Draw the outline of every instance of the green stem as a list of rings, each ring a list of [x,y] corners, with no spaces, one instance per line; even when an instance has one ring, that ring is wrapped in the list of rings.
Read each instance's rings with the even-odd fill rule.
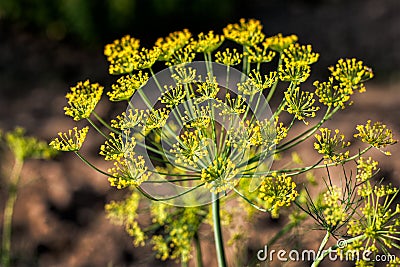
[[[220,213],[220,202],[218,196],[218,194],[212,193],[212,214],[213,220],[214,234],[216,249],[218,264],[219,267],[226,267],[226,262],[224,248],[222,234],[221,228]]]
[[[269,103],[272,97],[273,96],[277,86],[279,79],[279,78],[278,76],[275,82],[270,90],[269,94],[268,95],[266,100],[268,104]],[[277,68],[279,72],[279,67],[282,63],[282,53],[280,53],[278,64],[278,67]]]
[[[10,182],[8,190],[8,198],[4,209],[3,222],[2,246],[1,261],[1,265],[4,267],[10,266],[11,236],[12,234],[12,220],[14,209],[15,203],[17,199],[17,194],[21,171],[23,166],[23,159],[16,159],[10,178]]]
[[[328,231],[327,231],[322,241],[318,250],[316,258],[319,258],[321,255],[328,241],[330,236],[330,232]]]
[[[202,253],[200,241],[199,236],[197,231],[194,235],[194,240],[196,248],[196,267],[203,267],[202,257]]]

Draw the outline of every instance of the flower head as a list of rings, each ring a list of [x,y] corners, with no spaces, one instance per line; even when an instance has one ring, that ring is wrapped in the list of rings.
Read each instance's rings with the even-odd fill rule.
[[[133,64],[138,52],[140,45],[140,41],[128,35],[126,35],[119,40],[115,40],[112,44],[105,45],[104,53],[110,63],[109,70],[109,74],[121,74],[130,73],[134,70]]]
[[[316,111],[320,108],[313,106],[315,100],[313,97],[314,94],[309,92],[303,91],[300,92],[300,87],[295,88],[287,91],[285,93],[286,104],[284,108],[288,113],[292,114],[299,120],[303,120],[306,125],[309,124],[305,120],[306,117],[315,117]]]
[[[312,51],[312,46],[310,45],[301,45],[297,43],[293,44],[292,43],[289,47],[284,50],[283,56],[283,60],[286,62],[301,62],[308,65],[315,63],[318,59],[319,58],[319,54]]]
[[[322,204],[324,219],[325,226],[329,227],[331,229],[337,226],[342,224],[346,221],[347,217],[347,211],[345,208],[345,203],[342,199],[342,193],[341,189],[336,186],[329,186],[328,191],[323,194],[323,199]]]
[[[333,66],[328,69],[332,72],[332,76],[344,86],[350,87],[350,88],[359,90],[359,92],[365,92],[365,87],[363,83],[364,82],[372,78],[373,74],[372,70],[368,67],[364,66],[362,61],[358,61],[354,58],[350,59],[339,59],[338,63],[333,68]]]
[[[314,85],[316,88],[315,93],[319,98],[319,102],[329,107],[335,107],[340,106],[343,110],[345,107],[345,105],[348,101],[353,93],[353,90],[349,87],[338,85],[333,85],[333,77],[330,77],[327,82],[323,82],[315,81]]]
[[[239,179],[235,178],[238,171],[235,166],[235,165],[229,158],[225,159],[219,157],[212,161],[212,162],[208,167],[203,169],[201,173],[201,181],[205,182],[205,186],[210,189],[210,191],[214,193],[218,193],[229,190],[233,189],[236,184],[238,183]]]
[[[145,84],[149,78],[147,73],[142,73],[144,72],[140,71],[137,74],[133,75],[129,75],[122,77],[117,80],[117,84],[113,84],[112,87],[112,91],[107,93],[110,99],[110,101],[120,101],[129,100],[137,90]]]
[[[186,29],[182,30],[184,31],[177,31],[169,34],[167,37],[158,39],[155,44],[157,47],[161,49],[161,53],[159,56],[158,60],[163,61],[169,61],[174,53],[183,47],[187,44],[188,44],[191,37],[191,33]]]
[[[231,24],[227,25],[223,30],[225,37],[238,43],[245,46],[254,46],[264,40],[265,36],[262,32],[262,28],[261,22],[257,20],[251,19],[247,21],[244,19],[240,19],[239,23]]]
[[[66,97],[68,100],[69,107],[64,107],[65,114],[72,117],[76,122],[82,119],[89,118],[89,117],[95,108],[100,99],[103,92],[103,87],[97,83],[91,84],[88,79],[84,82],[79,82],[75,87],[71,87],[71,92],[66,95]]]
[[[295,200],[299,193],[296,190],[296,183],[292,181],[291,177],[285,175],[287,174],[278,175],[274,172],[272,176],[265,177],[259,189],[259,198],[263,201],[265,208],[271,211],[271,215],[274,219],[279,217],[279,209],[286,206],[287,207]]]
[[[280,80],[287,82],[291,82],[296,85],[301,84],[299,83],[305,82],[310,75],[311,70],[309,65],[302,61],[286,61],[285,64],[279,66],[278,73],[279,71],[279,76]]]
[[[333,136],[331,130],[327,128],[321,128],[320,131],[321,134],[315,134],[315,137],[318,141],[314,143],[314,147],[319,153],[324,155],[324,159],[329,159],[329,162],[335,162],[339,163],[346,159],[349,155],[349,151],[341,152],[346,147],[350,146],[350,142],[344,141],[345,135],[340,135],[338,129],[335,130]],[[325,161],[325,164],[328,163],[328,161]]]
[[[173,108],[183,102],[183,101],[186,96],[186,92],[183,87],[181,83],[176,86],[170,86],[168,91],[168,87],[166,85],[165,88],[166,90],[159,99],[162,103],[166,104],[167,109],[168,108]]]
[[[238,84],[238,90],[242,92],[247,95],[253,95],[260,92],[264,90],[272,87],[278,79],[277,74],[275,71],[270,72],[269,75],[264,75],[264,79],[261,75],[259,71],[253,70],[249,75],[249,79],[248,79],[244,82]]]
[[[143,125],[143,122],[147,115],[144,110],[133,109],[129,109],[127,112],[123,112],[122,114],[117,116],[117,118],[112,120],[111,122],[111,126],[117,129],[123,130],[137,127]]]
[[[100,152],[99,154],[105,157],[105,160],[120,160],[126,154],[133,150],[136,144],[135,140],[133,137],[129,137],[129,131],[124,131],[124,136],[127,138],[124,141],[122,135],[120,135],[116,136],[112,131],[110,134],[110,138],[107,140],[105,142],[100,148]]]
[[[216,59],[214,60],[218,63],[221,63],[228,66],[232,66],[240,64],[241,61],[243,56],[240,52],[239,54],[236,49],[232,49],[232,53],[228,47],[224,52],[218,51],[215,55]]]
[[[375,171],[377,171],[377,167],[378,163],[377,161],[372,160],[371,156],[367,159],[360,157],[357,162],[357,172],[356,176],[357,182],[362,183],[368,180],[373,177]]]
[[[217,49],[223,42],[224,40],[224,36],[222,35],[215,35],[213,31],[209,31],[208,34],[200,33],[198,36],[198,40],[193,40],[190,44],[194,52],[199,53],[210,53]]]
[[[126,152],[123,158],[117,158],[114,163],[114,167],[109,169],[108,172],[112,175],[108,179],[111,185],[116,187],[119,189],[125,188],[131,186],[137,187],[141,185],[140,184],[148,179],[150,175],[147,171],[148,168],[145,165],[145,161],[142,156],[134,157],[134,152]]]
[[[82,146],[88,132],[89,128],[90,127],[85,127],[79,131],[77,127],[75,127],[71,130],[70,130],[66,133],[58,133],[59,137],[60,138],[56,138],[52,141],[48,144],[56,150],[63,151],[79,151]]]
[[[261,48],[257,46],[252,47],[248,47],[246,51],[245,50],[244,55],[248,57],[248,62],[251,63],[264,63],[272,61],[272,60],[276,54],[274,51],[272,51],[268,50],[268,47],[264,45],[263,48]]]
[[[358,130],[358,133],[354,134],[354,137],[361,139],[361,141],[369,144],[373,146],[381,151],[388,156],[392,154],[388,151],[382,151],[381,149],[386,147],[386,146],[395,144],[398,141],[393,139],[393,135],[391,130],[385,125],[380,122],[376,122],[371,126],[371,120],[368,120],[365,125],[359,125],[355,128]]]
[[[280,33],[276,35],[271,37],[266,38],[263,44],[264,45],[270,49],[281,53],[282,52],[292,44],[296,42],[298,39],[299,38],[295,35],[284,36]]]

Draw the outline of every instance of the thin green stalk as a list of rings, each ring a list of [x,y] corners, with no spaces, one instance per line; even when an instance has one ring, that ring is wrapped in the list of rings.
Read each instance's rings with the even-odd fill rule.
[[[316,258],[317,257],[318,259],[321,255],[328,241],[330,236],[330,232],[328,231],[327,231],[322,241],[318,250]]]
[[[196,267],[203,267],[202,254],[201,246],[199,236],[197,231],[194,235],[194,240],[196,248]]]
[[[105,139],[109,139],[108,138],[96,125],[90,118],[86,118],[87,120],[97,132],[101,134]]]
[[[98,121],[104,126],[108,129],[116,134],[120,135],[121,133],[122,132],[118,131],[110,126],[110,125],[101,118],[97,113],[93,111],[93,114]]]
[[[222,233],[221,227],[220,212],[220,202],[218,196],[218,194],[212,193],[212,214],[213,220],[214,234],[216,249],[218,264],[219,267],[227,267],[226,262],[224,248]]]
[[[4,267],[9,267],[10,265],[11,238],[12,232],[12,220],[14,209],[15,203],[17,199],[17,194],[21,171],[23,166],[23,159],[16,159],[10,178],[10,182],[8,190],[8,198],[4,209],[3,222],[2,244],[1,259],[1,265]]]
[[[278,77],[277,79],[270,90],[269,94],[268,95],[266,100],[268,104],[272,98],[272,96],[273,96],[277,86],[279,79]],[[282,63],[282,53],[280,53],[279,58],[277,70],[279,71],[279,67]]]

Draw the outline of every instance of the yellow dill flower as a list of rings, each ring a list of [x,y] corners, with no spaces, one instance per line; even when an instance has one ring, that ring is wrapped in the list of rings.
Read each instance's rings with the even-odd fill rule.
[[[249,95],[253,95],[259,92],[272,87],[272,86],[276,81],[278,77],[277,78],[277,73],[274,71],[270,72],[269,75],[265,75],[263,79],[259,71],[253,70],[249,75],[249,80],[248,78],[245,82],[237,84],[239,92],[240,91],[244,93],[243,94]]]
[[[380,148],[385,148],[386,146],[395,144],[398,141],[393,139],[393,135],[391,130],[385,125],[380,122],[376,122],[371,126],[371,120],[368,120],[365,125],[359,125],[355,128],[358,130],[358,133],[354,134],[354,137],[361,139],[362,142],[367,143],[373,146],[378,149],[386,155],[391,155],[390,151],[384,151]]]
[[[158,59],[162,52],[160,48],[158,47],[154,47],[153,49],[149,49],[143,48],[135,54],[133,61],[133,69],[136,70],[147,69],[152,67],[153,65]]]
[[[276,51],[280,53],[282,52],[292,44],[296,42],[298,39],[299,38],[295,35],[284,36],[280,33],[276,35],[271,37],[266,38],[263,44],[264,45],[270,49]]]
[[[89,118],[91,114],[95,108],[101,97],[103,92],[103,87],[98,84],[99,83],[91,84],[88,79],[84,82],[79,82],[75,87],[71,87],[71,92],[67,93],[66,97],[68,100],[69,107],[64,107],[65,114],[72,117],[76,121],[78,121],[85,118]]]
[[[358,61],[354,58],[350,59],[345,59],[347,60],[339,59],[334,68],[333,66],[329,67],[333,77],[338,81],[345,86],[347,86],[357,90],[360,92],[364,92],[366,90],[363,82],[364,82],[370,79],[374,76],[372,70],[368,67],[363,65],[363,61]]]
[[[89,127],[85,127],[79,131],[77,127],[75,127],[71,130],[70,130],[66,133],[58,133],[59,137],[50,142],[50,146],[59,151],[79,151],[82,146],[87,134]]]
[[[292,44],[287,48],[285,49],[283,54],[282,57],[285,62],[300,62],[304,63],[308,65],[312,64],[318,61],[319,55],[318,53],[312,52],[312,46],[310,45],[301,45],[297,43],[293,44]]]
[[[108,171],[112,177],[109,177],[108,180],[111,186],[115,186],[119,189],[125,188],[131,186],[137,187],[141,185],[140,184],[148,179],[150,175],[147,171],[147,166],[145,166],[145,161],[142,156],[134,157],[134,152],[128,152],[124,154],[124,158],[117,159],[114,163],[114,167],[109,169]]]
[[[116,137],[115,133],[111,132],[110,134],[110,138],[102,145],[101,145],[99,154],[105,157],[105,160],[119,160],[127,153],[132,152],[136,144],[135,139],[132,137],[127,138],[127,140],[123,140],[122,136],[121,134],[117,136]],[[123,136],[128,137],[129,135],[129,131],[125,131]]]
[[[252,47],[254,48],[248,47],[244,53],[244,55],[248,57],[248,62],[251,63],[264,63],[272,61],[272,60],[276,54],[274,51],[268,51],[268,47],[264,45],[263,48],[256,46]]]
[[[194,109],[191,113],[191,114],[186,110],[184,111],[185,115],[183,119],[185,127],[190,128],[204,129],[208,127],[211,121],[211,114],[209,106],[201,106],[198,108]]]
[[[240,19],[239,23],[231,24],[227,25],[223,30],[223,32],[226,38],[234,41],[241,45],[248,46],[254,46],[263,41],[265,36],[262,32],[263,27],[259,20],[251,19],[247,21],[244,19]]]
[[[144,127],[146,131],[152,130],[158,128],[162,128],[165,124],[168,118],[170,111],[164,108],[160,109],[154,109],[148,112],[146,121]]]
[[[129,100],[138,89],[144,85],[145,85],[149,77],[148,78],[148,73],[144,73],[140,70],[137,74],[133,75],[129,75],[122,77],[117,80],[117,84],[113,84],[112,87],[112,91],[106,93],[109,97],[110,101],[120,101]]]
[[[400,190],[389,185],[377,187],[376,185],[372,193],[364,196],[365,199],[365,203],[361,210],[360,218],[353,218],[348,225],[347,234],[351,236],[365,236],[359,247],[359,250],[367,250],[377,252],[378,250],[385,251],[394,247],[398,248],[398,237],[400,233],[400,204],[396,204],[395,209],[391,209],[391,205],[395,200],[399,191]],[[368,180],[365,184],[371,184]]]
[[[219,157],[212,161],[212,162],[208,167],[203,169],[201,173],[201,181],[205,182],[205,186],[210,189],[210,192],[214,193],[218,193],[229,190],[233,189],[240,180],[235,177],[238,172],[235,165],[229,158],[225,159]]]
[[[370,179],[374,175],[374,171],[378,170],[377,169],[378,162],[371,159],[373,158],[370,157],[367,159],[362,158],[364,157],[360,157],[357,162],[357,171],[356,178],[357,182],[361,183],[366,181]]]
[[[315,137],[318,141],[314,143],[314,148],[319,152],[317,153],[323,154],[325,159],[324,164],[331,162],[339,163],[345,160],[349,155],[349,151],[339,152],[346,147],[350,146],[350,142],[344,142],[345,135],[340,135],[338,129],[335,130],[333,136],[331,130],[327,128],[320,128],[320,134],[315,134]]]
[[[156,41],[155,46],[161,49],[161,53],[158,59],[158,60],[163,61],[169,61],[172,56],[175,52],[183,47],[187,44],[188,44],[191,37],[191,33],[186,29],[182,30],[184,31],[177,31],[169,34],[168,36],[164,38],[160,38]]]
[[[186,47],[180,49],[175,52],[172,56],[169,61],[166,62],[166,65],[169,66],[175,66],[173,65],[183,66],[187,63],[188,63],[192,62],[195,57],[195,54],[190,46],[186,46]]]
[[[214,62],[221,63],[228,66],[232,66],[240,64],[243,56],[244,55],[240,53],[239,54],[235,48],[234,50],[233,48],[232,53],[228,47],[224,52],[218,51],[215,55],[216,58]]]
[[[201,96],[195,100],[196,103],[200,103],[209,99],[212,99],[217,100],[216,97],[220,89],[218,82],[216,81],[216,77],[212,77],[208,76],[204,82],[199,82],[197,90],[197,92],[201,94]]]
[[[278,72],[279,74],[280,81],[291,82],[296,85],[306,81],[310,74],[311,69],[309,65],[301,61],[294,61],[290,62],[286,61],[285,64],[279,66]]]
[[[170,76],[179,84],[189,84],[195,81],[196,77],[196,69],[195,69],[191,67],[187,68],[183,66],[176,66],[174,69],[174,73]]]
[[[173,149],[169,150],[175,155],[175,163],[179,164],[183,164],[185,166],[189,165],[195,167],[197,166],[197,162],[204,157],[208,155],[207,147],[208,143],[207,139],[202,135],[200,131],[197,130],[193,131],[186,131],[181,135],[176,137],[178,142],[173,145]]]
[[[119,225],[125,225],[125,231],[134,239],[133,243],[135,247],[144,246],[146,241],[147,237],[143,231],[140,227],[137,221],[138,215],[137,213],[139,205],[140,199],[140,194],[136,191],[132,191],[129,197],[128,197],[122,201],[112,201],[105,205],[105,210],[107,214],[107,218],[111,220],[114,224]]]
[[[329,229],[335,228],[337,226],[342,224],[346,221],[347,217],[347,213],[345,208],[345,204],[342,198],[342,193],[341,189],[336,186],[329,186],[328,191],[323,194],[323,199],[322,204],[324,219],[325,226],[329,227]]]
[[[351,95],[353,94],[353,90],[349,87],[345,86],[345,87],[337,85],[333,85],[333,79],[331,76],[327,82],[322,82],[316,81],[312,84],[316,87],[315,93],[319,98],[319,102],[327,106],[331,107],[331,106],[335,107],[340,106],[343,110],[345,107],[345,103],[349,100]]]
[[[247,121],[239,121],[238,125],[228,130],[228,138],[227,143],[234,148],[242,150],[246,150],[253,146],[257,145],[261,145],[263,140],[261,134],[261,130],[258,122],[254,123],[250,123],[247,119]]]
[[[210,53],[217,49],[223,42],[224,40],[224,36],[222,35],[215,35],[213,31],[209,31],[208,34],[200,33],[198,36],[198,40],[193,40],[190,44],[194,52],[199,53]]]
[[[186,96],[186,92],[183,87],[181,83],[175,86],[175,87],[171,85],[169,88],[165,85],[165,90],[166,90],[159,99],[162,103],[166,104],[167,109],[168,108],[173,108],[183,102],[183,101]]]
[[[133,109],[129,109],[127,112],[123,112],[120,116],[119,114],[116,119],[111,120],[111,126],[114,128],[122,130],[138,127],[136,126],[142,126],[145,119],[147,115],[144,110]]]
[[[136,56],[138,52],[140,45],[140,41],[128,35],[126,35],[119,40],[115,40],[112,44],[108,44],[105,46],[104,53],[110,63],[109,70],[109,74],[120,74],[129,73],[133,71],[133,60]]]
[[[45,142],[41,141],[34,137],[28,136],[27,137],[25,129],[17,126],[14,130],[4,133],[4,140],[6,144],[16,159],[23,161],[29,158],[44,159],[48,159],[54,156],[58,152],[55,150]],[[0,143],[3,137],[0,131]]]
[[[224,104],[222,104],[222,110],[220,114],[221,116],[224,115],[238,115],[243,113],[246,111],[246,107],[247,107],[245,103],[246,99],[242,97],[244,96],[239,95],[235,98],[237,99],[231,99],[231,97],[229,93],[227,93],[226,96],[226,100]]]
[[[258,196],[263,202],[264,207],[271,211],[271,215],[274,219],[279,217],[279,211],[281,207],[289,207],[299,194],[296,190],[296,183],[292,181],[291,177],[289,177],[285,174],[278,175],[274,172],[272,176],[265,177],[260,186],[258,190],[259,191]]]
[[[309,124],[305,120],[306,117],[315,117],[316,113],[315,112],[320,108],[313,106],[315,100],[313,97],[314,94],[309,92],[303,91],[302,90],[300,94],[300,87],[295,88],[287,91],[285,93],[286,105],[282,108],[289,113],[294,115],[298,120],[302,120],[307,126]]]

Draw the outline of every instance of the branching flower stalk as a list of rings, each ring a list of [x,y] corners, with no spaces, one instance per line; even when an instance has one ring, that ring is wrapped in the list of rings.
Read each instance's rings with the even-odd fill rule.
[[[52,157],[56,154],[56,150],[51,149],[46,143],[47,142],[40,141],[33,137],[26,136],[24,128],[17,127],[12,131],[2,134],[0,131],[0,141],[1,145],[7,147],[9,151],[11,151],[14,160],[14,164],[7,183],[8,188],[7,193],[8,193],[3,214],[2,240],[1,253],[1,266],[6,267],[11,266],[11,247],[12,227],[12,223],[14,211],[14,207],[17,200],[18,190],[20,184],[21,172],[25,161],[32,159],[48,159]]]
[[[390,130],[380,122],[357,125],[355,137],[368,145],[352,151],[346,137],[337,129],[324,128],[323,124],[337,113],[350,105],[354,94],[365,91],[364,83],[373,77],[372,70],[357,59],[341,59],[329,69],[331,74],[326,81],[314,81],[314,90],[303,90],[303,84],[309,79],[312,66],[319,60],[319,54],[313,51],[312,46],[298,43],[297,35],[266,36],[260,21],[240,19],[239,23],[230,24],[219,34],[212,31],[194,36],[186,29],[174,32],[163,38],[159,38],[152,48],[143,48],[137,38],[126,36],[106,46],[104,52],[109,63],[109,73],[119,77],[107,93],[111,102],[128,101],[127,110],[109,122],[94,111],[105,88],[89,81],[79,82],[67,95],[68,105],[65,109],[66,114],[77,121],[84,119],[105,139],[99,153],[112,166],[106,171],[89,162],[81,151],[89,127],[75,128],[60,135],[49,144],[57,150],[73,152],[90,167],[107,176],[111,186],[129,191],[129,196],[123,201],[106,204],[107,215],[115,222],[124,225],[128,234],[133,237],[135,246],[152,245],[158,259],[180,261],[184,267],[192,257],[194,240],[197,253],[197,262],[201,267],[200,239],[202,235],[200,227],[203,223],[213,226],[218,266],[226,266],[223,235],[224,207],[231,201],[247,205],[250,209],[270,214],[274,219],[297,207],[316,221],[328,232],[319,250],[324,248],[330,236],[336,236],[335,231],[350,223],[358,206],[365,198],[355,202],[354,189],[350,187],[351,181],[346,181],[346,190],[340,193],[334,183],[327,185],[323,206],[315,204],[311,195],[305,207],[298,201],[302,197],[298,189],[301,176],[317,169],[343,165],[359,159],[358,179],[365,179],[377,165],[371,160],[363,160],[363,155],[374,147],[389,155],[387,147],[395,143]],[[296,149],[302,142],[315,138],[314,148],[321,157],[312,165],[298,163],[294,166],[271,169],[272,160],[283,152]],[[151,210],[152,226],[144,227],[138,220],[142,205]],[[284,90],[282,99],[274,111],[270,111],[269,104],[278,90]],[[302,132],[293,136],[290,131],[298,121],[305,128]],[[354,230],[349,230],[350,240],[360,240]],[[288,122],[279,119],[284,111],[292,118]],[[319,251],[317,264],[327,255]],[[290,227],[278,234],[279,238],[290,231]],[[334,206],[343,213],[339,214],[329,207]],[[358,183],[356,187],[367,186],[364,181]]]

